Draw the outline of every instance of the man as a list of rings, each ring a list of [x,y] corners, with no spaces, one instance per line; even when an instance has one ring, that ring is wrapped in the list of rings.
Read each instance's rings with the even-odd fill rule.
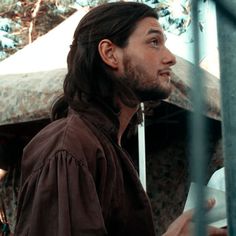
[[[151,207],[147,196],[143,189],[131,159],[122,147],[121,140],[123,134],[131,120],[138,110],[139,103],[151,100],[158,100],[168,97],[171,91],[171,66],[175,64],[175,58],[165,46],[165,39],[162,28],[157,21],[157,16],[154,10],[146,5],[138,3],[119,2],[102,5],[91,10],[81,21],[77,27],[68,57],[68,71],[64,84],[64,99],[69,105],[69,111],[67,117],[53,122],[39,133],[29,144],[25,149],[22,162],[22,172],[16,231],[16,235],[36,236],[40,235],[49,236],[83,236],[93,235],[130,236],[155,236]],[[179,218],[170,227],[165,235],[187,235],[192,214],[188,212]],[[211,229],[211,234],[225,235],[225,231],[217,229]]]

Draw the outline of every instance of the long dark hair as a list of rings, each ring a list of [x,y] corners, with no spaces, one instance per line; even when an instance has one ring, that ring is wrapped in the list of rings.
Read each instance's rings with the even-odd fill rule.
[[[64,103],[68,103],[71,108],[78,110],[86,108],[90,103],[99,101],[112,109],[116,109],[114,102],[114,96],[119,95],[125,104],[132,106],[132,102],[135,98],[134,94],[127,88],[119,82],[121,80],[116,79],[110,69],[102,60],[98,51],[98,44],[103,39],[108,39],[118,46],[124,48],[128,43],[128,39],[135,29],[138,22],[146,17],[151,17],[158,18],[156,11],[148,6],[147,5],[135,2],[115,2],[101,5],[90,10],[82,19],[75,30],[74,37],[67,59],[68,67],[68,72],[65,78],[64,85]]]

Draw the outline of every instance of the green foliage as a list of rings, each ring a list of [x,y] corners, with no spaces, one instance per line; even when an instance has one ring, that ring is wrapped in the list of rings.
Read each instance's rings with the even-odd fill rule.
[[[3,12],[7,11],[15,5],[18,1],[19,0],[1,0],[0,9],[0,13]]]
[[[12,19],[4,18],[0,17],[0,60],[5,59],[7,56],[7,52],[11,52],[16,51],[16,46],[19,44],[20,40],[14,33],[13,35],[14,30],[20,28],[20,25],[17,23],[11,20]]]
[[[5,57],[4,52],[5,48],[11,48],[11,53],[14,52],[14,48],[20,49],[25,45],[30,23],[33,21],[32,14],[38,1],[39,0],[1,0],[0,9],[0,24],[2,27],[0,34],[0,54]],[[37,14],[34,21],[35,25],[35,30],[40,32],[34,32],[34,39],[43,34],[58,24],[69,16],[73,7],[76,8],[76,5],[93,7],[102,4],[110,2],[116,2],[121,0],[43,0],[39,3],[42,7]],[[191,22],[191,0],[181,0],[177,1],[173,0],[132,0],[135,2],[142,2],[152,7],[158,11],[159,16],[159,20],[165,31],[167,31],[179,35],[185,33]],[[21,27],[16,30],[11,30],[11,32],[7,32],[3,28],[8,28],[9,24],[4,25],[5,18],[11,21],[13,21]],[[21,43],[22,35],[24,38],[22,45]],[[19,36],[18,40],[15,35]],[[205,2],[209,0],[201,0]],[[36,24],[39,27],[36,29]]]

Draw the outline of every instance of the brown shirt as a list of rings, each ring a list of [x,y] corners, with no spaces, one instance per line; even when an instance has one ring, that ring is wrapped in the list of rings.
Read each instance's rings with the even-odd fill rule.
[[[66,118],[53,122],[39,133],[25,148],[22,163],[22,173],[18,207],[18,214],[15,235],[28,236],[98,236],[102,235],[119,236],[155,236],[151,208],[148,198],[140,183],[137,173],[127,153],[117,145],[117,121],[110,119],[97,109],[89,109],[85,112],[77,113],[73,111]]]

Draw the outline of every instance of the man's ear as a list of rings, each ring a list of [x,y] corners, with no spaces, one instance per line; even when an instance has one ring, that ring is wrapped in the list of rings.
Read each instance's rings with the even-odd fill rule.
[[[108,65],[114,69],[117,69],[118,67],[119,62],[118,51],[118,47],[114,44],[108,39],[104,39],[102,40],[101,40],[98,46],[98,50],[101,57],[104,63]]]

